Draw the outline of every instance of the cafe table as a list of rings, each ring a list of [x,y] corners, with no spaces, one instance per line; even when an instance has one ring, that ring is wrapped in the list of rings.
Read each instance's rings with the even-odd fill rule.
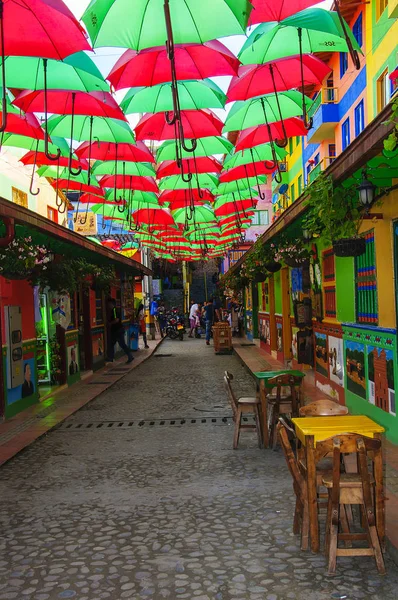
[[[261,403],[261,409],[262,421],[261,426],[264,448],[269,448],[268,412],[268,399],[267,399],[269,392],[273,389],[274,385],[268,383],[273,378],[283,374],[288,374],[299,377],[303,377],[306,375],[302,371],[289,369],[282,370],[272,371],[254,372],[253,374],[257,381],[257,386],[259,391],[259,395]]]
[[[368,417],[363,415],[343,415],[345,416],[305,417],[293,418],[296,434],[303,445],[305,450],[309,519],[311,542],[311,550],[318,553],[320,546],[319,535],[316,466],[316,443],[331,437],[348,433],[353,433],[373,438],[381,439],[381,434],[386,430]],[[383,482],[383,463],[381,451],[373,455],[375,483],[375,502],[376,522],[380,543],[384,544],[385,525]]]

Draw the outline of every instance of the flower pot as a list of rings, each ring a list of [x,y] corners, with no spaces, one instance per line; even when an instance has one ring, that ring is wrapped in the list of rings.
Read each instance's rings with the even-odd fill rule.
[[[265,281],[267,279],[268,275],[267,273],[260,273],[256,275],[253,280],[254,283],[261,283]]]
[[[272,261],[265,263],[265,269],[272,273],[275,273],[279,271],[282,267],[281,263],[279,263],[275,261]]]
[[[332,243],[335,256],[342,257],[356,257],[361,255],[365,253],[366,249],[366,242],[365,238],[360,237],[356,238],[346,238],[334,241]]]
[[[14,280],[24,280],[29,278],[31,274],[32,273],[26,273],[14,272],[5,270],[0,273],[5,279]]]
[[[309,258],[305,258],[287,257],[288,256],[284,257],[284,261],[286,265],[292,268],[296,268],[303,267],[309,264]]]

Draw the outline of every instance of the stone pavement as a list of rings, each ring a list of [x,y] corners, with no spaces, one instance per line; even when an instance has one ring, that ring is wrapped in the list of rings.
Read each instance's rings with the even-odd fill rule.
[[[398,574],[395,566],[387,559],[388,576],[380,578],[371,558],[340,559],[337,577],[326,577],[324,555],[300,552],[298,540],[292,533],[293,494],[291,481],[281,451],[258,450],[253,432],[243,433],[239,450],[232,451],[232,419],[221,379],[225,368],[234,373],[237,394],[251,394],[254,390],[251,376],[235,356],[215,356],[212,346],[206,347],[203,340],[187,340],[183,342],[166,340],[153,356],[46,435],[0,468],[0,600],[54,600],[69,598],[80,600],[164,599],[177,600],[303,600],[356,599],[389,600],[398,599]]]

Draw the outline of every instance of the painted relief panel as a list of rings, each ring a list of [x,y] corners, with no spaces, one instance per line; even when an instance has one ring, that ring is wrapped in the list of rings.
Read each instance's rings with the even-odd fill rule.
[[[316,371],[325,377],[328,377],[328,360],[327,339],[327,335],[319,332],[315,332],[315,365]]]
[[[389,413],[396,414],[395,397],[394,359],[393,351],[375,347],[367,346],[368,373],[368,393],[369,402]]]
[[[328,347],[329,369],[329,376],[330,380],[340,386],[344,387],[344,358],[343,341],[341,338],[337,338],[333,336],[328,336]]]
[[[365,367],[365,346],[361,343],[350,341],[346,341],[346,363],[347,385],[348,390],[366,400],[366,390]]]

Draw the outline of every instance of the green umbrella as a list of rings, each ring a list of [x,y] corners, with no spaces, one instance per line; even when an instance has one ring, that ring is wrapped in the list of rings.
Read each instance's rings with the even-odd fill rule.
[[[242,152],[238,152],[233,154],[229,154],[224,161],[223,166],[226,169],[248,164],[252,162],[273,161],[274,157],[273,150],[270,143],[266,143],[249,149]],[[279,160],[283,160],[288,154],[285,149],[275,146],[274,149]]]
[[[91,212],[98,213],[105,217],[118,219],[118,220],[122,219],[128,221],[130,213],[127,207],[122,211],[118,209],[121,207],[116,205],[102,204],[94,204],[91,208]]]
[[[248,190],[250,188],[258,184],[262,185],[267,182],[267,176],[258,176],[257,178],[251,177],[226,183],[222,183],[217,187],[213,189],[213,193],[217,194],[222,195],[230,193],[237,193]],[[258,195],[258,193],[256,190],[254,197]]]
[[[270,94],[249,100],[245,101],[237,101],[232,107],[227,117],[223,131],[226,132],[240,130],[259,125],[281,121],[288,118],[300,116],[303,112],[302,103],[302,94],[294,89],[276,94]],[[307,109],[311,106],[312,102],[308,97],[304,97]]]
[[[28,137],[10,133],[5,133],[1,143],[2,146],[16,147],[19,148],[36,151],[37,142],[38,141]],[[49,144],[50,151],[56,153],[58,148],[61,150],[61,156],[68,156],[69,152],[69,146],[64,138],[53,136],[52,139],[53,144]],[[45,144],[44,140],[39,140],[38,147],[38,152],[44,152]]]
[[[59,179],[68,180],[72,182],[80,183],[84,185],[89,185],[99,188],[99,184],[95,178],[91,178],[90,184],[88,180],[88,175],[87,171],[82,171],[76,175],[70,175],[68,168],[66,167],[59,168],[50,166],[41,166],[37,171],[38,177],[46,177],[55,179]]]
[[[62,61],[52,60],[47,60],[47,85],[48,89],[83,91],[109,91],[109,85],[104,80],[100,72],[90,57],[83,52],[78,52],[66,58]],[[7,77],[7,84],[8,88],[39,90],[44,89],[44,78],[43,59],[29,56],[9,56],[4,59]]]
[[[172,83],[163,83],[163,84],[147,87],[131,88],[125,96],[120,105],[125,114],[140,113],[146,112],[155,113],[160,112],[173,111],[173,102]],[[205,108],[224,108],[226,101],[226,96],[222,90],[214,83],[209,78],[202,81],[187,81],[177,82],[180,110],[195,110]]]
[[[116,173],[119,175],[148,176],[157,176],[153,167],[150,163],[140,163],[120,161],[119,160],[116,166],[115,161],[96,161],[92,168],[92,173],[95,175],[102,175],[106,174],[113,175]]]
[[[193,209],[187,208],[178,209],[172,212],[175,222],[182,224],[186,223],[188,218],[188,222],[201,223],[216,223],[217,219],[214,212],[213,208],[209,205],[203,205],[201,206],[197,206]]]
[[[132,201],[150,204],[157,205],[159,204],[158,199],[156,194],[152,192],[146,192],[128,189],[117,189],[117,199],[125,198],[128,203]],[[105,199],[109,201],[113,201],[115,192],[113,188],[107,190],[105,194]]]
[[[101,244],[100,240],[95,237],[91,236],[87,236],[87,238],[85,238],[99,245],[101,245]]]
[[[234,202],[241,200],[247,200],[252,198],[256,198],[259,192],[254,188],[248,188],[243,190],[240,190],[239,195],[237,191],[224,194],[217,196],[215,203],[215,205],[220,206],[223,204]]]
[[[225,138],[221,136],[209,136],[209,137],[197,139],[197,146],[195,150],[195,156],[198,157],[208,156],[220,154],[220,155],[227,154],[234,148],[233,144]],[[157,162],[159,163],[166,160],[176,160],[175,144],[175,140],[167,140],[159,147],[156,154]],[[183,148],[181,158],[192,158],[192,153],[185,151]]]
[[[134,135],[129,125],[124,121],[111,118],[82,116],[83,115],[75,115],[73,127],[73,139],[79,141],[86,141],[90,140],[90,120],[93,119],[92,138],[103,142],[128,143],[134,143]],[[70,138],[72,115],[53,115],[47,121],[49,135],[53,135]]]
[[[187,182],[183,180],[182,176],[169,176],[162,179],[159,185],[159,189],[162,191],[165,190],[190,189],[191,185],[191,182]],[[218,184],[218,178],[215,176],[207,173],[197,175],[197,180],[198,188],[209,189],[216,188]]]
[[[93,47],[120,47],[140,50],[156,46],[163,46],[168,37],[164,15],[164,3],[169,10],[174,39],[174,43],[201,43],[229,35],[244,34],[252,8],[248,0],[187,0],[101,0],[92,0],[83,15],[82,19],[89,33]]]

